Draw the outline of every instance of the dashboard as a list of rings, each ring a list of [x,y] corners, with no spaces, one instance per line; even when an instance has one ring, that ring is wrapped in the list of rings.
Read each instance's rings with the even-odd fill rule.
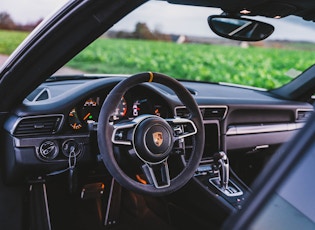
[[[5,133],[6,164],[5,173],[8,183],[16,183],[24,181],[26,177],[35,177],[49,175],[64,171],[69,167],[69,156],[74,153],[77,158],[78,164],[85,165],[99,160],[99,154],[96,137],[96,129],[101,107],[106,97],[112,88],[125,77],[107,76],[101,75],[97,78],[89,79],[88,75],[81,79],[45,82],[30,94],[10,115],[4,125]],[[205,140],[204,156],[200,164],[207,162],[212,155],[219,151],[226,151],[232,159],[237,152],[246,153],[279,145],[286,141],[302,127],[313,109],[309,103],[283,100],[272,96],[269,92],[226,85],[183,81],[182,84],[187,88],[197,101],[203,118],[205,129]],[[145,83],[130,89],[121,99],[110,119],[114,123],[129,121],[143,114],[152,114],[163,118],[188,117],[189,113],[173,91],[166,87],[155,83]],[[185,143],[185,153],[193,148],[193,141]],[[175,147],[175,151],[182,149]]]

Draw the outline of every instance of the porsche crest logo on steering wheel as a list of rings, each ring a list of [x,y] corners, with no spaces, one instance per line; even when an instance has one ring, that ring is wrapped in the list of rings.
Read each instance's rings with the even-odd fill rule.
[[[155,132],[152,134],[154,143],[157,147],[160,147],[162,145],[163,141],[163,136],[162,132]]]

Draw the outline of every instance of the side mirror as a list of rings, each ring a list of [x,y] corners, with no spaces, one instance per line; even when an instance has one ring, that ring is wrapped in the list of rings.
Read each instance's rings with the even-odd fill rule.
[[[259,41],[267,38],[273,33],[274,29],[272,25],[262,22],[250,19],[244,18],[235,18],[227,16],[220,15],[208,16],[208,23],[213,32],[220,36],[231,39],[235,40],[246,41]]]

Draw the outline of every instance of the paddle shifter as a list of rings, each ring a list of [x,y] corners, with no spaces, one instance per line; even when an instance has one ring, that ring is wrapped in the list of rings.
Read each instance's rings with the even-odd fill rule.
[[[228,189],[229,177],[229,163],[227,155],[222,151],[218,152],[213,155],[215,164],[217,165],[219,172],[219,180],[221,187],[221,189],[225,189],[224,190]]]

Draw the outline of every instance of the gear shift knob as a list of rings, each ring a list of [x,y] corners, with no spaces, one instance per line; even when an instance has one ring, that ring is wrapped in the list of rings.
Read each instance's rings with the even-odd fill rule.
[[[227,155],[222,151],[219,152],[214,154],[214,160],[218,167],[219,173],[219,178],[220,184],[223,189],[227,189],[228,188],[229,176],[229,163]]]

